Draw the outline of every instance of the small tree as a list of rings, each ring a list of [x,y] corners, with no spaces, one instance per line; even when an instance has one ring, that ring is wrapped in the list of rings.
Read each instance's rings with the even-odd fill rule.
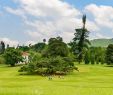
[[[5,52],[4,57],[6,61],[6,64],[8,64],[12,66],[12,67],[16,65],[14,64],[16,64],[21,61],[22,61],[23,57],[22,59],[21,51],[17,49],[12,48],[8,48]]]

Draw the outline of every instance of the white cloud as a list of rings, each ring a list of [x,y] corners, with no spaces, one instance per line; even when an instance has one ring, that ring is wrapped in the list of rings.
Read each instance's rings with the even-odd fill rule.
[[[82,22],[81,19],[82,15],[81,11],[75,8],[71,5],[63,1],[59,0],[49,0],[49,3],[48,0],[15,0],[16,3],[19,3],[19,5],[17,9],[13,9],[9,7],[6,7],[6,10],[11,13],[21,16],[24,20],[24,22],[29,28],[26,32],[26,34],[30,36],[33,39],[31,40],[38,41],[36,40],[40,41],[44,38],[48,38],[57,36],[59,35],[63,37],[65,41],[69,41],[72,40],[72,36],[73,36],[75,31],[73,30],[76,28],[78,28],[82,26]],[[96,24],[96,23],[89,20],[87,22],[87,27],[89,30],[90,31],[99,31],[99,27]]]
[[[94,22],[89,20],[87,20],[87,25],[86,26],[90,32],[96,32],[100,31],[100,29],[98,25]]]
[[[98,6],[94,4],[91,4],[87,6],[86,5],[85,10],[92,14],[96,23],[100,26],[113,29],[113,7],[111,6],[106,6],[102,5]]]
[[[99,38],[110,38],[108,37],[107,37],[99,33],[96,33],[96,37]]]
[[[28,41],[24,44],[27,46],[29,46],[29,44],[33,45],[37,43],[38,42],[32,41]]]
[[[108,39],[111,39],[112,37],[111,36],[103,35],[103,34],[99,32],[96,32],[89,37],[90,40],[97,39],[106,39],[104,38]]]
[[[21,16],[25,14],[20,10],[15,10],[9,7],[5,7],[6,10],[11,13],[17,15],[21,15]]]
[[[62,0],[22,0],[16,0],[14,1],[20,5],[18,7],[14,9],[10,7],[6,7],[6,10],[11,13],[16,15],[22,17],[25,24],[25,25],[29,27],[26,31],[26,33],[25,34],[29,36],[29,40],[31,40],[32,41],[28,41],[24,44],[28,45],[29,43],[33,43],[41,41],[45,38],[47,39],[51,37],[62,36],[64,39],[64,41],[68,42],[73,39],[74,33],[74,29],[82,26],[82,22],[81,20],[82,14],[81,10],[76,9],[76,8]],[[92,32],[93,32],[90,38],[92,39],[97,38],[108,38],[113,35],[104,35],[111,32],[109,31],[111,30],[113,30],[113,7],[109,6],[102,5],[90,4],[91,5],[87,5],[83,10],[85,10],[88,14],[89,15],[90,13],[90,19],[87,19],[87,29]],[[107,32],[107,33],[103,33],[103,32]],[[105,30],[110,30],[108,31]]]
[[[5,45],[9,44],[12,48],[13,45],[14,47],[18,45],[20,43],[18,41],[12,40],[8,38],[0,38],[0,41],[4,41]]]

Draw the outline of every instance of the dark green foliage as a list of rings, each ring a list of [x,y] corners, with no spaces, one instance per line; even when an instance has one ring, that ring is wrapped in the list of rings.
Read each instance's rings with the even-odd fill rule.
[[[99,47],[95,47],[95,58],[96,64],[100,64],[99,63],[103,64],[105,57],[105,52],[104,48]]]
[[[29,61],[32,62],[36,62],[42,58],[42,55],[40,53],[32,52],[28,52],[30,53],[29,57]]]
[[[74,54],[77,54],[77,58],[79,63],[83,60],[84,52],[86,52],[88,48],[88,45],[90,45],[90,41],[88,39],[89,31],[85,28],[86,20],[86,15],[83,15],[82,22],[83,20],[83,27],[79,29],[75,29],[76,31],[75,35],[74,33],[75,37],[73,38],[73,42],[72,42],[69,44],[71,47]]]
[[[91,64],[95,64],[95,59],[97,56],[96,55],[96,51],[95,47],[91,47],[90,50],[90,56]]]
[[[22,58],[21,51],[17,49],[12,48],[8,48],[5,52],[4,57],[7,65],[8,64],[12,66],[16,66],[14,65],[16,64],[21,61],[22,61]]]
[[[50,38],[49,40],[48,47],[47,51],[48,55],[53,57],[60,56],[64,57],[68,56],[69,51],[68,50],[67,44],[63,42],[62,38],[60,37],[56,37],[58,38]]]
[[[30,48],[27,46],[18,46],[18,49],[25,52],[25,51],[29,51]]]
[[[102,55],[100,62],[101,64],[105,64],[105,53],[103,57]]]
[[[0,43],[0,53],[3,54],[5,50],[5,44],[2,40]]]
[[[66,58],[59,57],[55,57],[57,58],[43,58],[35,60],[34,62],[32,61],[26,65],[20,68],[22,69],[18,70],[21,72],[26,72],[30,74],[42,74],[40,75],[45,74],[45,75],[52,74],[67,74],[69,72],[74,71],[72,70],[77,69],[74,65],[73,60],[71,58],[65,57]],[[34,57],[33,59],[35,59]]]
[[[45,41],[44,39],[44,43],[38,43],[32,46],[32,49],[37,52],[41,52],[46,46]]]
[[[42,50],[41,55],[42,53],[42,57],[49,57],[49,55],[48,46],[43,49],[45,50]]]
[[[91,62],[91,64],[96,64],[94,63],[99,64],[101,64],[99,63],[104,64],[105,62],[105,51],[106,49],[105,48],[97,47],[90,47],[86,53],[84,57],[84,61],[86,65],[87,63]]]
[[[113,44],[111,44],[107,47],[106,54],[106,58],[105,56],[106,62],[109,66],[110,65],[113,64]]]
[[[95,55],[91,55],[91,64],[95,64]]]
[[[89,64],[90,62],[90,52],[88,50],[85,54],[84,59],[85,64]]]

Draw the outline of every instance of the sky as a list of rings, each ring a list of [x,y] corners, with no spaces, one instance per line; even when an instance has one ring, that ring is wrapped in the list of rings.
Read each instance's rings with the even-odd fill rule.
[[[113,0],[0,0],[0,41],[3,40],[6,44],[10,44],[10,46],[15,46],[19,44],[23,45],[34,44],[43,41],[44,38],[48,40],[49,38],[53,37],[62,36],[65,42],[70,42],[74,36],[75,30],[77,28],[83,27],[82,26],[82,21],[81,19],[83,14],[87,14],[87,21],[86,26],[89,31],[90,31],[89,38],[89,39],[108,38],[113,38]]]

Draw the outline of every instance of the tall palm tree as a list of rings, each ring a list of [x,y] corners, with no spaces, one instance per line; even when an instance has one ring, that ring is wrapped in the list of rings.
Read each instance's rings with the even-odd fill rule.
[[[82,19],[83,25],[83,29],[85,29],[86,21],[86,15],[83,15]]]
[[[89,33],[89,32],[86,28],[86,15],[83,15],[82,19],[83,25],[83,27],[79,29],[75,29],[76,33],[74,35],[76,36],[73,38],[73,42],[71,44],[73,49],[75,50],[73,51],[75,55],[76,54],[77,54],[77,58],[79,63],[82,62],[83,57],[84,53],[88,48],[89,44],[90,46],[90,41],[88,39],[89,35],[88,37]]]

